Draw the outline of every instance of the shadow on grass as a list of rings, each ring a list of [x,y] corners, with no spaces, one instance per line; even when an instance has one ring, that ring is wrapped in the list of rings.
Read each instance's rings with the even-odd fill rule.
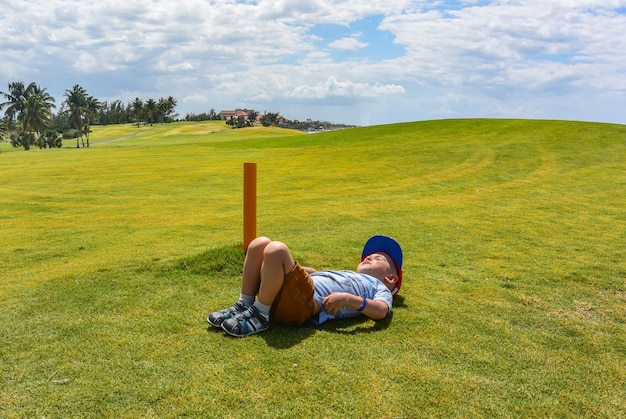
[[[196,275],[204,275],[208,278],[236,277],[240,277],[242,272],[245,253],[240,245],[230,245],[211,249],[199,254],[181,259],[175,263],[174,268]]]
[[[269,331],[264,332],[263,337],[268,345],[269,346],[276,349],[287,349],[301,342],[316,332],[316,326],[310,323],[299,326],[288,326],[272,324],[268,330]]]
[[[301,326],[285,326],[276,324],[272,324],[268,330],[259,334],[258,336],[263,338],[266,342],[268,346],[278,349],[287,349],[301,342],[313,334],[314,334],[317,328],[314,324],[310,324],[306,324]],[[210,334],[214,333],[223,334],[225,339],[243,339],[236,337],[230,336],[221,329],[209,325],[207,331]],[[245,339],[250,339],[250,337],[246,337]]]
[[[370,319],[362,315],[359,317],[351,319],[329,321],[319,326],[319,328],[329,332],[348,335],[355,335],[365,333],[377,332],[388,328],[392,321],[393,317],[393,310],[388,317],[384,319],[372,322]]]
[[[269,346],[278,349],[287,349],[301,342],[318,331],[324,331],[338,334],[349,335],[356,335],[381,331],[389,327],[393,318],[393,311],[387,318],[377,321],[373,321],[365,316],[361,316],[356,318],[339,320],[331,320],[321,325],[317,325],[311,322],[305,324],[300,326],[294,326],[272,325],[268,331],[264,332],[263,337]]]
[[[266,342],[268,346],[277,349],[287,349],[296,345],[311,336],[319,330],[322,330],[333,333],[347,335],[356,335],[364,333],[368,333],[377,332],[388,328],[392,321],[393,317],[393,312],[385,319],[373,322],[369,318],[362,316],[353,319],[333,320],[327,322],[321,325],[317,325],[311,322],[298,326],[288,326],[276,324],[272,324],[268,330],[259,334]],[[225,338],[232,339],[240,339],[235,337],[231,337],[220,329],[215,327],[209,326],[207,332],[223,334]]]
[[[393,303],[393,307],[396,308],[407,308],[409,307],[405,304],[405,300],[404,296],[397,294],[394,298]]]

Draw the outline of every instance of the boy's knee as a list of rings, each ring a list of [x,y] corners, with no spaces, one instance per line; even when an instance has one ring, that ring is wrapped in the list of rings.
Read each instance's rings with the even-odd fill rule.
[[[247,252],[262,252],[265,248],[271,241],[269,238],[265,237],[258,237],[251,241],[249,245],[248,244]]]
[[[276,241],[272,241],[267,243],[264,249],[263,254],[265,259],[269,257],[281,257],[281,258],[289,252],[288,248],[284,243]]]

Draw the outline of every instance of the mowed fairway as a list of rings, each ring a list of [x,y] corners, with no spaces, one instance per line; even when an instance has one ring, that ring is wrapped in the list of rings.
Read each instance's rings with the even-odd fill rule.
[[[624,417],[626,402],[626,126],[576,122],[475,119],[434,121],[370,127],[309,135],[275,128],[225,129],[223,122],[171,124],[167,125],[94,127],[90,148],[74,149],[68,140],[62,150],[22,150],[0,145],[0,417],[316,417]],[[243,339],[230,338],[206,325],[207,313],[230,305],[238,297],[241,266],[243,162],[258,163],[258,233],[286,242],[301,263],[321,269],[355,269],[364,240],[376,233],[393,235],[404,246],[404,284],[390,319],[379,322],[362,319],[295,328],[272,326],[268,332]]]

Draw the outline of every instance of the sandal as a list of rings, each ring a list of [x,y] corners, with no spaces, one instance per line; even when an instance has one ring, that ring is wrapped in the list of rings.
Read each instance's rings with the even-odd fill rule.
[[[215,327],[220,327],[225,320],[238,317],[247,309],[241,301],[238,301],[230,307],[216,312],[210,313],[207,319],[208,323]]]
[[[269,327],[269,320],[262,315],[255,306],[251,306],[238,316],[223,321],[221,326],[224,331],[229,334],[236,337],[243,337],[267,330]]]

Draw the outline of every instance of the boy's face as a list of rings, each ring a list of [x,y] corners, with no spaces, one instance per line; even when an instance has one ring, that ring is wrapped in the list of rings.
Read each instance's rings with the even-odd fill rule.
[[[357,272],[367,274],[377,278],[382,281],[386,277],[395,273],[394,265],[389,256],[381,252],[374,253],[366,257],[357,267]]]

